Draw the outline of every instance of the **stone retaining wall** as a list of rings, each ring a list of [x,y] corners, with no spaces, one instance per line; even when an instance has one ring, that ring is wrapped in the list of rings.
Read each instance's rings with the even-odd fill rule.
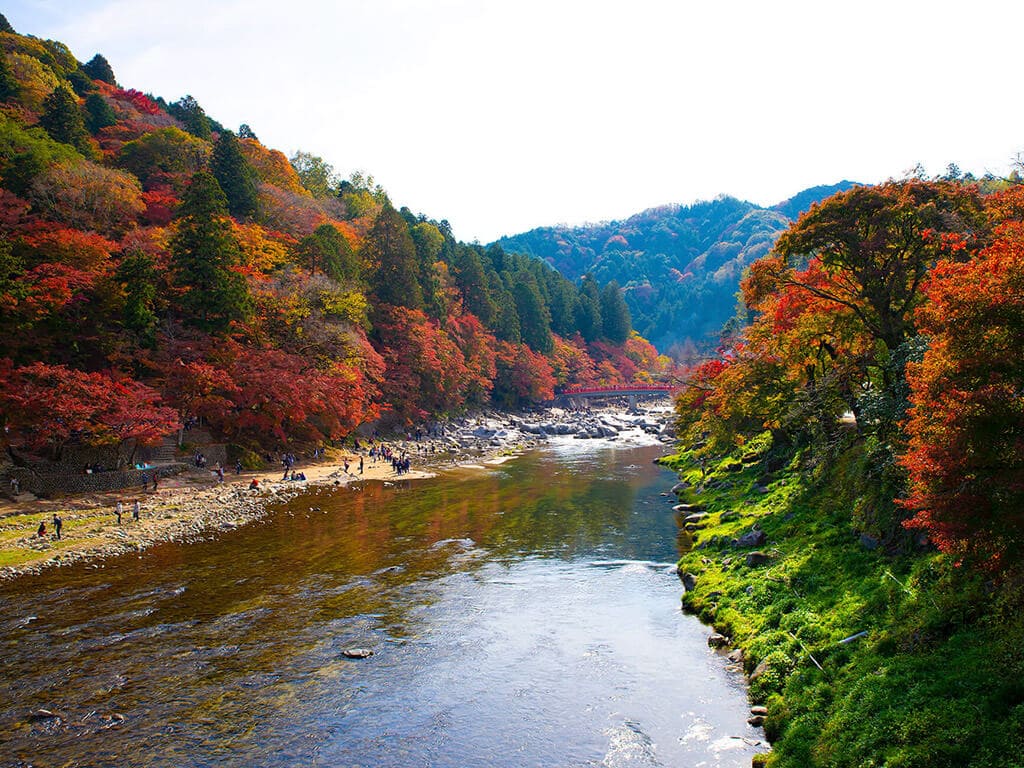
[[[160,477],[168,477],[179,473],[187,469],[187,465],[179,462],[142,470],[133,469],[86,474],[81,472],[75,473],[43,473],[17,467],[9,468],[3,481],[3,493],[9,494],[11,477],[17,477],[22,491],[45,497],[58,494],[75,493],[104,492],[132,488],[142,489],[143,474],[152,479],[154,472]]]

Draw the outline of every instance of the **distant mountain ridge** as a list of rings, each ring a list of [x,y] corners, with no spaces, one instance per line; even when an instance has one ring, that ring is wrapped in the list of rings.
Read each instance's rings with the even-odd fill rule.
[[[573,227],[559,226],[542,227],[495,241],[506,251],[529,255],[546,262],[576,282],[588,273],[601,283],[616,280],[623,288],[635,328],[663,352],[679,351],[679,346],[707,346],[736,310],[736,292],[744,269],[769,251],[778,235],[814,203],[858,184],[845,180],[834,184],[811,187],[776,205],[766,208],[725,195],[710,201],[700,201],[688,206],[668,205],[652,208],[622,220]]]

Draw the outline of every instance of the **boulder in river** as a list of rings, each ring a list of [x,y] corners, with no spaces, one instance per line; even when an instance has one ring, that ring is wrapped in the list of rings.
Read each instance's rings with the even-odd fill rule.
[[[694,590],[697,584],[697,580],[696,576],[688,572],[680,573],[680,579],[684,588],[688,592]]]
[[[711,634],[708,638],[707,642],[710,647],[716,649],[726,647],[729,643],[729,638],[717,632]]]
[[[694,504],[682,503],[674,506],[673,510],[677,512],[694,513],[699,512],[703,512],[706,507],[702,504]]]
[[[53,719],[66,719],[62,713],[41,708],[36,710],[35,710],[30,714],[28,719],[31,721],[43,721]]]
[[[374,654],[373,650],[365,648],[349,648],[342,651],[342,655],[347,658],[354,659],[363,659],[368,658]]]

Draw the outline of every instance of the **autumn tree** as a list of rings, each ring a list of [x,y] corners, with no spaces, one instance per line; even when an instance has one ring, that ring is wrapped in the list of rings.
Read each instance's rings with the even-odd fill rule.
[[[162,175],[187,175],[187,177],[203,168],[210,151],[209,145],[174,126],[170,126],[152,132],[124,144],[119,153],[119,164],[133,173],[145,183]]]
[[[57,220],[78,228],[109,234],[121,234],[131,226],[144,209],[139,181],[130,174],[80,159],[75,162],[63,162],[50,165],[33,181],[30,197],[40,210]]]
[[[238,139],[231,131],[222,131],[214,147],[210,159],[210,170],[218,182],[226,197],[230,214],[239,218],[249,217],[256,213],[258,195],[255,180],[255,173],[241,152]]]
[[[0,359],[0,411],[3,415],[5,433],[12,447],[34,452],[46,450],[52,459],[59,459],[65,446],[73,439],[89,445],[115,445],[131,440],[144,444],[157,442],[178,426],[177,412],[162,405],[159,393],[142,383],[107,373],[88,373],[61,365],[33,364],[21,367],[13,367],[10,360]]]
[[[913,312],[920,298],[920,286],[932,264],[941,256],[942,234],[955,232],[970,240],[981,236],[984,223],[978,189],[952,182],[913,179],[868,187],[860,186],[835,195],[814,206],[777,240],[774,251],[780,257],[774,277],[774,285],[787,285],[814,294],[836,306],[848,308],[872,337],[883,343],[888,350],[894,350],[914,333]],[[812,285],[798,272],[813,256],[833,278],[828,285]]]
[[[526,404],[543,402],[554,397],[555,376],[551,365],[544,356],[534,352],[524,344],[513,344],[506,342],[498,342],[496,352],[496,374],[494,388],[494,397],[497,402],[507,407],[514,407]]]
[[[195,174],[181,204],[177,229],[171,241],[173,283],[183,292],[178,304],[185,311],[185,320],[203,330],[223,332],[234,322],[245,318],[250,314],[252,302],[244,276],[234,268],[242,261],[241,248],[233,233],[228,215],[226,198],[212,174],[202,171]]]
[[[1019,219],[1000,226],[995,242],[969,261],[944,260],[933,272],[923,288],[928,300],[916,312],[916,320],[929,342],[922,362],[908,366],[912,407],[906,429],[910,443],[901,461],[910,474],[910,494],[903,504],[915,514],[905,525],[924,531],[941,550],[988,568],[1008,569],[1020,563],[1024,550],[1024,372],[1024,240],[1024,226]],[[1024,203],[1020,186],[1009,194]]]
[[[332,195],[337,184],[337,178],[334,168],[322,158],[316,155],[299,150],[289,160],[298,175],[303,187],[316,198],[325,197]]]

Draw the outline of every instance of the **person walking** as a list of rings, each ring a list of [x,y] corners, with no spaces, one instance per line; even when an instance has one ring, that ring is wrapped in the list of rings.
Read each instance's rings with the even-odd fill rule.
[[[54,513],[52,522],[54,527],[55,532],[55,536],[57,540],[61,540],[62,536],[62,526],[63,522],[61,517]]]
[[[138,521],[140,518],[140,503],[138,499],[135,499],[134,501],[132,514],[133,520]]]
[[[117,525],[122,525],[123,503],[119,500],[116,505],[115,512],[116,515]]]

